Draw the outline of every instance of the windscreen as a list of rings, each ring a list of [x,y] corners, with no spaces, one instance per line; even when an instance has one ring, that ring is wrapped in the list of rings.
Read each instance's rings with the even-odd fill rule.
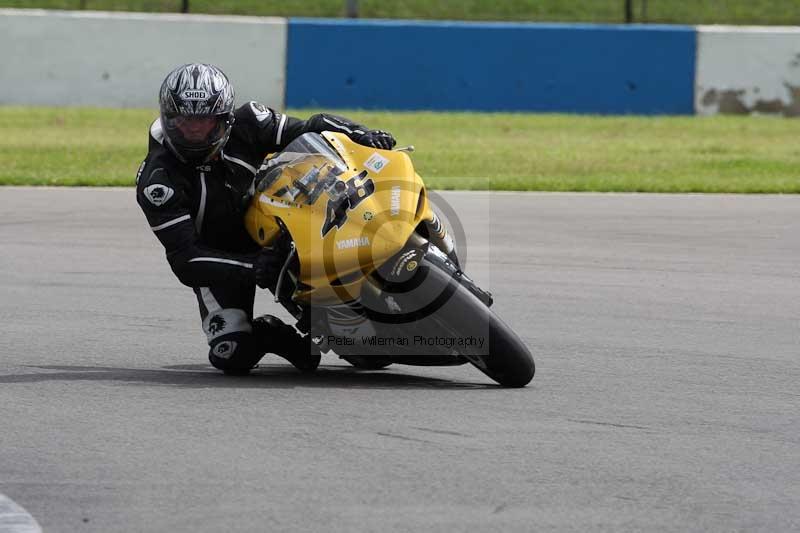
[[[319,133],[306,133],[293,141],[282,151],[267,158],[257,174],[256,178],[257,190],[262,193],[280,180],[283,185],[277,190],[269,194],[289,201],[312,205],[323,192],[338,193],[338,189],[346,186],[336,178],[347,171],[347,165],[337,153]]]

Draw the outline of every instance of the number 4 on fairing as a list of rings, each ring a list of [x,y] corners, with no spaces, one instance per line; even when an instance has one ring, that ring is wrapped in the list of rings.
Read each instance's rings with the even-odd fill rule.
[[[374,193],[375,187],[372,178],[364,180],[360,185],[356,184],[368,175],[365,171],[360,174],[350,179],[346,183],[346,188],[342,194],[328,200],[326,208],[326,218],[321,231],[323,237],[334,227],[341,228],[347,220],[348,211],[353,209],[365,199]]]

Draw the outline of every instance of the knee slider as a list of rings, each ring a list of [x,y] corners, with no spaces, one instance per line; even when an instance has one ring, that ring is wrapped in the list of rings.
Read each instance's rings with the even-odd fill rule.
[[[246,370],[251,368],[256,364],[263,354],[259,354],[255,348],[254,340],[251,334],[242,332],[238,332],[219,337],[210,343],[209,360],[214,367],[223,370]]]
[[[203,321],[202,327],[207,336],[208,343],[210,347],[209,360],[214,367],[224,370],[245,370],[251,368],[258,360],[254,354],[254,342],[252,338],[252,326],[247,314],[244,310],[234,308],[216,309],[209,313]]]

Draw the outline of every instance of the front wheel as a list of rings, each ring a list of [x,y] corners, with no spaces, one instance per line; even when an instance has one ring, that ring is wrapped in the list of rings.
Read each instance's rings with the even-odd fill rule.
[[[460,354],[486,375],[504,387],[524,387],[531,381],[535,373],[535,364],[531,353],[519,336],[499,317],[463,287],[459,286],[459,291],[452,297],[460,301],[463,311],[453,315],[437,317],[436,321],[443,327],[454,331],[461,335],[468,335],[479,330],[488,332],[488,350],[478,347],[465,349]]]
[[[434,254],[429,254],[422,260],[412,283],[405,285],[411,290],[393,290],[391,294],[396,302],[405,309],[420,308],[419,302],[432,299],[432,295],[438,295],[420,311],[408,315],[413,321],[398,320],[392,327],[396,331],[404,330],[407,336],[435,338],[454,339],[453,350],[499,384],[506,387],[523,387],[531,381],[535,373],[535,365],[531,353],[518,335],[491,310],[453,276],[452,269],[444,260]],[[483,343],[459,344],[458,339],[484,339]],[[382,293],[382,299],[389,293]]]
[[[491,378],[506,387],[524,387],[531,381],[535,373],[535,366],[533,358],[527,347],[513,330],[491,311],[487,309],[490,315],[489,319],[489,355],[463,355],[474,365]]]

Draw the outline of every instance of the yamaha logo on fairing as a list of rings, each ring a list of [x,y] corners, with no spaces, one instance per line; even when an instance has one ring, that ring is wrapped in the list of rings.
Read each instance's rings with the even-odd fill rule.
[[[207,99],[207,92],[202,90],[186,90],[183,92],[182,99],[190,101],[202,101]]]
[[[394,186],[391,188],[390,211],[391,215],[395,216],[399,215],[401,206],[401,190],[400,186]]]
[[[349,239],[344,240],[336,241],[336,245],[339,250],[368,246],[371,243],[368,236],[361,237]]]

